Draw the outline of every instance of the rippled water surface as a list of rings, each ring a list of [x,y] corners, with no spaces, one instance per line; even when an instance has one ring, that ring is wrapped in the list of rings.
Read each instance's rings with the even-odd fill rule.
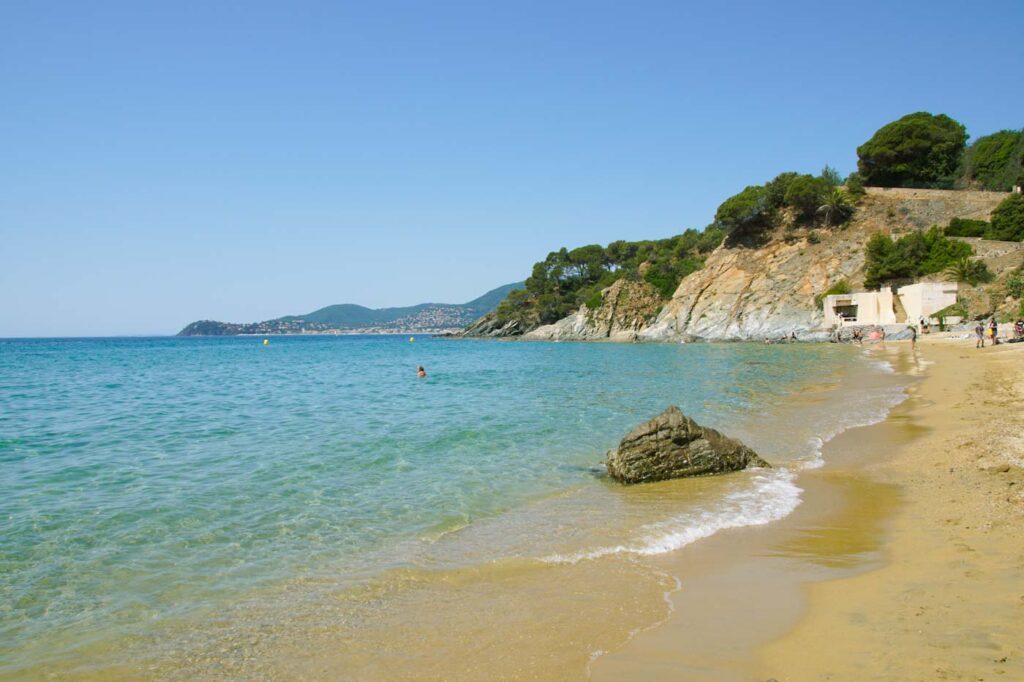
[[[448,563],[453,568],[494,558],[530,555],[551,561],[574,561],[589,553],[656,550],[673,537],[700,537],[688,518],[709,519],[717,507],[673,517],[668,509],[649,512],[635,533],[606,539],[598,526],[573,522],[610,505],[612,489],[592,471],[628,428],[675,403],[694,418],[742,437],[768,457],[812,464],[821,440],[833,435],[834,423],[776,424],[776,405],[825,390],[850,368],[870,365],[851,349],[823,345],[616,345],[450,341],[420,337],[274,337],[266,347],[259,338],[166,339],[0,340],[0,672],[74,654],[78,647],[145,630],[298,577],[329,576],[354,581],[402,566]],[[747,505],[744,491],[766,478],[769,492],[789,485],[788,473],[739,478],[721,496],[722,509]],[[774,504],[751,510],[766,520],[787,510],[787,488]],[[474,540],[436,544],[453,529]],[[559,516],[562,535],[544,526]],[[425,365],[429,376],[417,379],[417,364]]]

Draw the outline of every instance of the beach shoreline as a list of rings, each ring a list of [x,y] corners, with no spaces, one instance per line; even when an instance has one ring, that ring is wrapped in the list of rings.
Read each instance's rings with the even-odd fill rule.
[[[912,353],[909,343],[890,344],[884,351],[899,372],[917,376],[908,388],[909,398],[879,423],[846,431],[824,446],[825,467],[800,473],[805,502],[791,516],[768,526],[726,532],[664,559],[665,569],[681,579],[671,618],[594,663],[592,679],[782,680],[939,679],[987,679],[991,676],[1024,677],[1024,592],[1021,588],[1024,565],[1024,450],[1020,436],[1021,362],[1024,348],[1009,345],[977,351],[969,340],[937,336],[923,339]]]

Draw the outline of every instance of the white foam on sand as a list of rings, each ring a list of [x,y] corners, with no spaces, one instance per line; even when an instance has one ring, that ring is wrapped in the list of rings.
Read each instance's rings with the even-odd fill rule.
[[[784,518],[800,505],[802,489],[795,484],[796,474],[787,468],[758,470],[754,473],[749,487],[728,494],[708,507],[695,509],[670,519],[645,526],[641,530],[641,537],[635,543],[603,547],[569,554],[556,554],[544,558],[545,563],[573,563],[618,554],[649,556],[673,551],[726,529],[766,524]]]
[[[812,456],[801,464],[803,469],[819,468],[824,465],[823,451],[824,445],[842,433],[850,429],[868,426],[884,421],[894,408],[906,400],[908,395],[904,387],[888,387],[877,389],[870,389],[859,395],[835,415],[834,421],[821,420],[823,432],[813,436],[807,441]]]

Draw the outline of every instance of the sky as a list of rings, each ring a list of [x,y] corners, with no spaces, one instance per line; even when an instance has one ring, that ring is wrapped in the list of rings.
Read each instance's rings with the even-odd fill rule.
[[[533,263],[562,246],[666,237],[709,224],[719,203],[749,184],[761,184],[784,170],[818,173],[826,163],[846,174],[856,169],[856,148],[882,125],[912,111],[943,112],[965,123],[972,138],[1024,124],[1024,2],[898,2],[409,2],[0,2],[0,337],[173,334],[193,319],[253,322],[349,301],[373,307],[468,301],[494,287],[526,278]]]

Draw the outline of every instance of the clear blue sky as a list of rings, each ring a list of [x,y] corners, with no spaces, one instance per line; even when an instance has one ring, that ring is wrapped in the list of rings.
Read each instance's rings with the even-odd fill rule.
[[[845,173],[855,170],[855,148],[885,122],[917,110],[947,113],[964,123],[973,137],[1024,125],[1024,2],[706,2],[324,2],[1,2],[0,22],[0,335],[172,334],[194,318],[255,321],[347,301],[377,306],[466,301],[495,286],[526,277],[532,264],[555,248],[624,239],[657,238],[707,224],[723,198],[785,170],[818,172],[827,162]]]

